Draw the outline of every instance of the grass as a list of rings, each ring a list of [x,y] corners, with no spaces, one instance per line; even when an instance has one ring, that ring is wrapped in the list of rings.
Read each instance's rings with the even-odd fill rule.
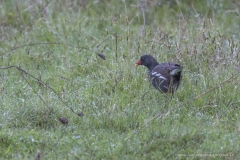
[[[240,93],[239,84],[239,41],[240,33],[239,2],[226,0],[212,1],[131,1],[64,1],[24,0],[15,1],[11,0],[0,3],[0,30],[0,95],[1,99],[0,108],[0,159],[33,159],[39,149],[42,159],[216,159],[236,159],[239,155],[240,132],[239,107],[240,103],[239,98]],[[151,87],[147,79],[147,68],[134,66],[140,56],[146,54],[152,54],[159,62],[172,61],[180,63],[184,67],[183,82],[171,101]],[[70,121],[68,125],[61,124],[58,117],[65,117]],[[106,61],[98,55],[105,55]],[[79,111],[85,115],[78,116]]]

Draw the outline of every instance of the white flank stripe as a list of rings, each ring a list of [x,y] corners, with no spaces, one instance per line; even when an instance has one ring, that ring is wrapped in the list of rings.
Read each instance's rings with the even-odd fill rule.
[[[164,86],[163,87],[167,89],[168,89],[168,87]]]
[[[160,75],[160,76],[157,77],[161,79],[168,80],[166,78]]]
[[[161,79],[168,80],[164,77],[160,74],[161,73],[154,72],[153,71],[152,75],[156,76]]]
[[[152,75],[158,74],[157,73],[157,72],[153,72]]]

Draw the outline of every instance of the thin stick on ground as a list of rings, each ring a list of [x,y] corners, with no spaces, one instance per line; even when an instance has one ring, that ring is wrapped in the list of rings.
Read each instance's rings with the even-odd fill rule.
[[[80,47],[74,46],[70,44],[59,42],[41,42],[37,43],[32,43],[24,45],[14,47],[11,49],[1,54],[0,57],[11,52],[20,48],[32,46],[39,45],[62,45],[76,48],[80,48],[80,51],[84,49],[89,50],[90,50],[89,48],[85,47]]]
[[[138,133],[141,129],[145,127],[150,123],[156,119],[160,117],[161,118],[163,118],[163,115],[165,115],[171,112],[180,108],[184,105],[197,99],[217,89],[221,87],[226,83],[237,78],[238,77],[240,73],[236,74],[232,76],[226,80],[222,82],[214,87],[210,89],[205,92],[204,92],[199,95],[198,95],[184,103],[181,104],[174,108],[167,110],[169,111],[162,112],[158,114],[145,123],[136,130],[129,136],[124,140],[127,140],[133,136],[134,135]]]
[[[40,11],[34,15],[32,19],[27,22],[24,26],[15,33],[1,40],[0,43],[14,36],[19,33],[27,27],[25,26],[28,26],[41,12],[53,1],[51,0],[48,2],[47,3],[44,7],[42,7]]]
[[[21,72],[22,75],[24,79],[28,84],[33,89],[33,88],[30,84],[26,79],[23,74],[23,73],[30,76],[30,77],[34,79],[40,84],[46,88],[47,88],[54,92],[64,105],[68,107],[71,111],[77,115],[79,114],[73,110],[68,104],[67,106],[67,103],[63,101],[63,100],[55,90],[51,87],[43,82],[42,81],[31,74],[24,70],[19,67],[15,66],[8,66],[6,67],[0,67],[0,69],[7,69],[14,68]],[[39,95],[37,94],[42,101],[43,101],[45,105],[49,108],[49,107]],[[34,92],[36,93],[35,89]]]

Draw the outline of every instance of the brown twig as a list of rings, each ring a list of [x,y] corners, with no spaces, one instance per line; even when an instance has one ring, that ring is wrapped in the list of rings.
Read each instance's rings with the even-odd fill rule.
[[[20,48],[31,46],[40,45],[54,45],[59,44],[63,45],[77,48],[81,48],[81,50],[84,49],[90,50],[90,49],[86,47],[82,47],[72,46],[74,45],[58,42],[40,42],[38,43],[32,43],[20,46],[15,47],[1,54],[0,56],[4,56],[3,55],[15,50],[19,49]]]
[[[34,88],[26,78],[23,73],[22,71],[21,74],[23,78],[32,89],[35,93],[40,99],[44,104],[46,106],[51,110],[51,108],[49,106],[37,92]]]
[[[79,114],[75,112],[71,107],[66,104],[67,103],[63,101],[63,100],[54,89],[45,83],[43,82],[42,81],[31,74],[24,70],[19,67],[15,66],[8,66],[6,67],[0,67],[0,69],[7,69],[14,68],[18,70],[19,71],[21,71],[21,73],[24,79],[30,86],[34,91],[36,93],[37,93],[30,84],[27,80],[23,75],[22,73],[24,73],[34,79],[40,84],[44,86],[45,88],[49,88],[50,90],[54,92],[64,105],[68,107],[71,111],[77,115]],[[49,108],[49,107],[39,95],[37,94],[42,101],[43,101],[45,105]]]
[[[53,1],[51,0],[42,8],[41,9],[41,10],[33,16],[33,18],[27,22],[24,26],[15,33],[1,40],[0,43],[14,36],[19,33],[24,29],[27,27],[25,26],[28,26],[41,12]]]

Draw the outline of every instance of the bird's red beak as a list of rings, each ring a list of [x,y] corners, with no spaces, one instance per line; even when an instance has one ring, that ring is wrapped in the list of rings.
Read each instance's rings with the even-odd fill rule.
[[[136,64],[137,66],[141,65],[141,60],[139,60]]]

